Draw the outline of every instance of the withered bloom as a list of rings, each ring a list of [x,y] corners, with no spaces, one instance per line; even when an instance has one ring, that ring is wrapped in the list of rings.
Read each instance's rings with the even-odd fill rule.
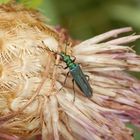
[[[69,46],[65,50],[65,38],[62,39],[62,33],[46,25],[42,20],[43,19],[38,12],[25,9],[25,8],[20,5],[1,5],[0,8],[0,123],[0,136],[4,138],[13,140],[23,138],[29,139],[36,135],[41,135],[43,140],[126,140],[133,140],[133,131],[125,126],[125,122],[130,122],[139,127],[140,117],[140,81],[129,75],[124,71],[140,71],[140,56],[136,54],[134,50],[126,45],[125,44],[132,42],[139,38],[140,36],[133,34],[125,37],[117,38],[117,35],[123,33],[131,31],[131,28],[124,28],[111,31],[94,37],[88,40],[75,45]],[[93,96],[89,98],[84,97],[80,90],[75,86],[75,101],[73,101],[74,97],[72,79],[71,75],[69,75],[64,86],[64,81],[68,71],[56,65],[65,65],[63,61],[61,61],[60,57],[49,50],[52,50],[58,52],[64,51],[71,56],[76,56],[76,63],[79,63],[84,73],[90,77],[89,82],[93,90]]]

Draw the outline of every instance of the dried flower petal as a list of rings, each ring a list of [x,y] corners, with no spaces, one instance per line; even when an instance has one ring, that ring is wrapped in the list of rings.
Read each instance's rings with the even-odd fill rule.
[[[134,41],[140,37],[139,35],[131,35],[126,37],[116,38],[120,33],[132,31],[130,27],[114,30],[92,38],[78,44],[71,42],[76,45],[67,47],[67,53],[77,58],[75,63],[79,63],[85,75],[86,73],[90,78],[89,82],[93,90],[93,96],[90,98],[84,97],[79,88],[75,84],[75,89],[76,93],[74,102],[74,93],[73,89],[72,76],[69,75],[64,86],[67,71],[56,65],[66,65],[51,50],[55,52],[64,51],[65,47],[64,41],[69,39],[68,35],[47,25],[42,21],[43,17],[38,12],[25,9],[25,8],[20,5],[0,5],[0,47],[0,79],[0,131],[1,137],[12,139],[22,137],[29,138],[37,135],[41,135],[43,140],[94,140],[133,140],[133,131],[125,126],[125,122],[130,122],[139,127],[140,127],[140,93],[140,81],[129,75],[124,71],[140,71],[140,56],[136,54],[134,50],[124,44]],[[109,41],[109,38],[113,38],[114,39]]]

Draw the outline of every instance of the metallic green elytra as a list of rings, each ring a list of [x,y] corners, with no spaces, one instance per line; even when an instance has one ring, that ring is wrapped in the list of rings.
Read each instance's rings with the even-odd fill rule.
[[[70,56],[65,54],[66,53],[62,52],[58,54],[60,55],[62,60],[66,63],[67,67],[68,69],[69,67],[69,72],[70,72],[75,82],[79,88],[83,93],[86,97],[90,97],[92,96],[92,92],[93,92],[91,87],[87,79],[86,78],[86,74],[85,76],[80,66],[78,66],[80,65],[73,62],[76,60],[72,60]]]

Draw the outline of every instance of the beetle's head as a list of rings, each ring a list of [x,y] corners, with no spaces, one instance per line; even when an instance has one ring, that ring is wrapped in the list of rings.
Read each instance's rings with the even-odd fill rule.
[[[62,52],[59,54],[61,57],[61,58],[64,62],[68,62],[70,60],[70,56],[65,54],[66,53]]]

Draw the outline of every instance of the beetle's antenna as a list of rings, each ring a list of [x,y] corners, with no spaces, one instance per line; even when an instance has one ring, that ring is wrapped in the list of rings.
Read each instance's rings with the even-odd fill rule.
[[[65,53],[64,51],[65,55],[67,51],[67,41],[65,41]]]
[[[52,50],[48,47],[46,45],[43,40],[42,43],[46,48],[47,50],[56,54],[61,55],[59,53],[54,51],[55,50]]]
[[[67,51],[67,47],[70,46],[71,46],[71,42],[70,41],[66,41],[65,44],[65,55]]]

